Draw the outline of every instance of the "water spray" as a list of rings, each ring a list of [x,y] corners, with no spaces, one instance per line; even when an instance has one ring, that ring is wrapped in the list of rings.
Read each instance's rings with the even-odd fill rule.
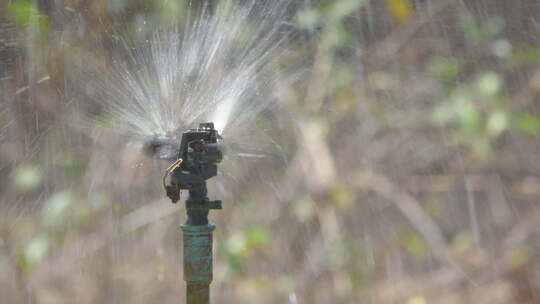
[[[209,210],[222,209],[221,200],[209,200],[206,181],[217,175],[217,166],[222,160],[222,149],[218,142],[221,134],[227,134],[229,138],[240,138],[239,134],[253,130],[249,126],[259,114],[269,107],[273,99],[271,93],[281,74],[277,64],[284,54],[280,47],[286,43],[289,31],[286,21],[290,12],[288,8],[290,0],[263,1],[257,0],[225,2],[214,9],[205,0],[199,9],[189,10],[184,26],[158,30],[149,35],[134,38],[129,35],[114,35],[113,43],[118,49],[110,66],[88,68],[83,64],[72,69],[74,76],[65,78],[78,81],[83,94],[103,107],[110,118],[105,125],[117,132],[146,140],[155,136],[162,139],[149,141],[146,147],[155,158],[171,161],[163,177],[163,186],[168,197],[175,203],[179,201],[182,190],[187,190],[188,196],[186,200],[187,222],[182,226],[184,254],[184,278],[187,283],[187,304],[209,303],[209,286],[212,280],[212,235],[215,225],[208,221]],[[213,121],[183,132],[179,142],[162,138],[176,138],[177,131],[193,125],[198,121]]]
[[[181,141],[174,155],[161,156],[162,159],[175,159],[173,163],[167,168],[163,177],[163,185],[167,195],[173,203],[179,202],[181,190],[188,190],[188,197],[185,202],[187,214],[187,222],[181,226],[183,233],[183,249],[184,279],[187,284],[187,304],[209,304],[209,287],[212,280],[213,260],[212,247],[215,225],[208,221],[209,211],[213,209],[222,209],[222,202],[218,200],[208,200],[206,181],[217,175],[217,165],[222,159],[222,150],[218,142],[221,137],[212,123],[201,123],[198,128],[185,131],[182,135]],[[149,143],[149,147],[154,152],[165,146],[170,148],[175,146],[174,142],[156,140]]]

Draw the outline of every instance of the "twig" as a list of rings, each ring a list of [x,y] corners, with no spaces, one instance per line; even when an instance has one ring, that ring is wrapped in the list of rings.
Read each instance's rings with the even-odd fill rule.
[[[453,258],[450,253],[449,247],[440,229],[427,213],[423,209],[418,201],[408,193],[393,183],[386,177],[369,170],[365,170],[356,175],[355,181],[357,187],[367,190],[373,191],[393,203],[407,218],[428,244],[435,258],[440,262],[448,265],[459,271],[472,285],[477,285],[472,279]]]

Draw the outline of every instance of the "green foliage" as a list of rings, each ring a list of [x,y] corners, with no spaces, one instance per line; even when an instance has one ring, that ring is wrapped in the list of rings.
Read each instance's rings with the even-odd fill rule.
[[[344,240],[339,238],[332,241],[331,243],[327,244],[326,251],[327,258],[330,266],[334,269],[339,269],[350,263],[352,257],[349,243],[344,242]]]
[[[528,66],[533,65],[540,66],[540,47],[531,45],[527,45],[519,48],[515,53],[510,62],[512,67]]]
[[[491,17],[486,20],[479,20],[469,16],[462,18],[461,24],[464,35],[468,43],[473,46],[484,46],[488,48],[489,53],[501,59],[508,59],[512,57],[513,52],[513,48],[510,42],[506,38],[502,36],[505,25],[503,20],[498,17]]]
[[[8,7],[8,15],[15,24],[21,28],[25,28],[32,27],[32,30],[39,31],[43,33],[48,29],[48,17],[40,12],[33,2],[29,0],[15,0]]]
[[[280,278],[275,282],[275,288],[282,294],[288,295],[295,290],[296,286],[299,285],[295,281],[293,277],[288,275],[285,275],[285,276],[278,277]]]
[[[478,77],[475,83],[475,87],[476,93],[481,97],[486,99],[484,100],[488,102],[494,99],[498,99],[501,92],[502,86],[502,80],[500,75],[494,72],[486,72]]]
[[[347,50],[349,53],[353,45],[353,41],[350,29],[350,25],[347,21],[352,14],[356,12],[364,5],[364,1],[350,0],[327,1],[320,1],[317,6],[307,7],[297,13],[296,17],[296,21],[299,27],[309,30],[316,30],[319,36],[318,45],[313,47],[316,51],[316,56],[314,66],[316,76],[311,84],[318,93],[310,97],[308,101],[312,102],[312,110],[319,110],[324,99],[328,97],[340,107],[344,109],[349,109],[351,105],[355,103],[356,99],[350,85],[356,80],[356,71],[353,66],[346,64],[342,61],[343,57],[339,52]],[[299,54],[301,58],[308,54]]]
[[[15,243],[11,245],[17,248],[17,267],[22,271],[31,271],[34,267],[44,261],[49,253],[60,248],[75,235],[77,235],[88,223],[96,223],[96,217],[110,206],[106,198],[98,194],[92,195],[85,199],[79,198],[71,190],[62,190],[51,195],[46,201],[41,212],[30,216],[26,216],[23,220],[14,222],[11,229],[12,237]]]
[[[165,0],[152,0],[153,4],[158,8],[161,22],[167,24],[177,24],[184,19],[187,12],[186,9],[186,4],[184,0],[171,1]]]
[[[497,138],[501,133],[507,130],[509,126],[508,121],[509,112],[502,100],[501,89],[502,91],[502,82],[498,74],[487,72],[480,75],[469,86],[459,86],[455,87],[450,91],[450,95],[447,102],[439,106],[434,113],[434,120],[439,124],[452,126],[455,132],[453,134],[453,143],[460,144],[470,145],[478,156],[485,158],[489,156],[491,150],[490,146]]]
[[[108,0],[107,3],[107,7],[109,11],[109,13],[113,14],[117,14],[121,13],[126,10],[129,6],[130,1],[118,0]]]
[[[43,210],[43,220],[45,225],[52,228],[57,227],[63,225],[66,218],[68,214],[70,208],[74,202],[72,193],[68,191],[62,191],[54,194],[47,202]]]
[[[311,29],[319,27],[328,28],[335,31],[342,23],[344,19],[363,5],[363,1],[353,0],[340,0],[336,1],[323,1],[319,7],[308,7],[300,11],[297,16],[297,22],[302,28]]]
[[[270,241],[270,236],[268,230],[262,227],[256,226],[255,226],[248,228],[246,231],[246,235],[248,247],[253,249],[254,250],[264,249],[265,247],[269,245]]]
[[[63,158],[61,162],[61,166],[63,170],[65,175],[71,180],[74,180],[79,178],[83,172],[83,169],[80,163],[74,157],[68,156]]]
[[[540,133],[540,119],[533,113],[539,85],[533,76],[528,84],[521,79],[540,72],[540,47],[532,45],[521,47],[510,37],[503,37],[503,22],[498,18],[463,18],[461,37],[454,42],[456,24],[451,24],[456,9],[446,9],[430,17],[431,4],[407,0],[382,0],[374,10],[359,11],[365,0],[323,0],[297,14],[296,21],[308,39],[291,40],[281,64],[286,79],[276,89],[280,105],[269,111],[269,118],[256,119],[256,133],[268,135],[274,143],[259,138],[248,143],[284,160],[274,161],[272,156],[256,162],[257,172],[243,173],[252,168],[232,153],[220,167],[227,191],[229,178],[239,182],[230,188],[230,196],[241,200],[212,215],[219,223],[216,233],[220,256],[214,259],[215,281],[225,285],[225,297],[238,298],[237,303],[251,303],[258,297],[272,303],[304,301],[332,299],[346,303],[360,303],[368,297],[375,302],[427,303],[422,290],[386,292],[415,275],[414,281],[446,278],[445,263],[430,256],[431,243],[416,232],[403,231],[404,221],[418,220],[402,205],[395,207],[406,194],[412,195],[450,241],[451,254],[460,266],[492,263],[484,255],[496,247],[496,260],[504,270],[497,280],[505,286],[515,281],[505,273],[534,263],[534,251],[524,244],[533,239],[532,233],[508,251],[498,243],[515,222],[520,222],[532,204],[509,198],[515,219],[493,221],[501,212],[500,204],[478,209],[480,230],[489,232],[478,249],[468,229],[448,218],[449,197],[463,197],[459,174],[463,172],[441,141],[486,159],[496,151],[498,157],[517,150],[508,146],[498,148],[508,134],[527,139]],[[90,65],[106,64],[113,50],[109,49],[111,27],[125,23],[134,39],[145,41],[152,32],[181,22],[188,12],[187,1],[156,0],[146,1],[108,0],[109,15],[101,13],[101,1],[71,1],[66,17],[76,16],[72,24],[60,24],[61,32],[48,43],[35,43],[27,61],[24,42],[17,44],[22,50],[13,79],[2,77],[2,89],[14,90],[26,85],[27,76],[37,65],[36,78],[48,74],[61,85],[42,83],[33,87],[39,102],[27,107],[25,98],[1,118],[10,123],[12,112],[31,110],[16,118],[16,127],[26,125],[62,131],[50,144],[33,155],[16,155],[13,159],[27,161],[9,173],[6,201],[9,222],[0,228],[0,254],[0,271],[18,269],[17,285],[37,287],[32,299],[55,302],[56,286],[39,283],[49,261],[62,264],[59,281],[82,269],[87,274],[72,283],[83,288],[73,291],[99,299],[101,288],[95,288],[94,280],[105,280],[107,297],[120,302],[161,300],[163,284],[179,283],[179,231],[173,227],[180,215],[132,214],[151,221],[151,229],[138,229],[136,233],[124,234],[122,214],[145,204],[141,210],[153,210],[146,203],[163,195],[158,182],[163,168],[140,160],[134,148],[119,149],[108,135],[83,122],[82,130],[64,126],[65,102],[53,94],[71,84],[69,65],[83,60]],[[312,190],[307,160],[317,166],[318,154],[297,154],[296,123],[288,130],[287,119],[299,120],[298,125],[314,117],[322,117],[318,122],[325,133],[314,148],[327,146],[338,177],[327,186]],[[7,12],[22,35],[33,32],[37,20],[46,20],[29,0],[11,0]],[[397,190],[374,181],[356,180],[352,172],[367,169],[387,177]],[[264,174],[275,174],[272,167],[287,166],[286,179],[273,178],[270,182],[277,199],[253,180],[267,181]],[[107,246],[102,250],[78,258],[74,266],[68,264],[72,241],[86,249],[90,247]],[[473,189],[481,200],[492,200],[490,170],[474,170],[480,164],[473,162],[473,172],[486,173],[489,183]],[[533,178],[510,188],[503,195],[537,193]],[[314,114],[305,95],[320,90],[322,107]],[[229,14],[233,0],[211,1],[216,14]],[[111,203],[105,194],[87,193],[91,189],[107,189],[113,196],[131,200]],[[9,161],[17,149],[3,144],[1,159]],[[493,266],[475,266],[473,276],[485,277]],[[95,46],[96,55],[82,54],[95,39],[107,46]],[[253,35],[252,24],[246,24],[238,44]],[[392,59],[369,52],[388,45]],[[393,266],[412,261],[397,278],[393,274]],[[463,279],[456,292],[477,292]],[[39,134],[32,130],[20,132],[21,143]],[[452,208],[451,217],[467,216],[467,208]],[[507,171],[497,168],[497,178],[505,184]],[[532,153],[534,148],[522,146],[520,153]],[[440,26],[453,33],[440,37]],[[508,181],[524,174],[511,171]],[[432,132],[434,120],[443,132]],[[455,8],[461,12],[464,6],[455,2]],[[60,57],[64,60],[49,61],[47,57]],[[437,296],[437,291],[429,289],[426,294]],[[284,194],[278,187],[287,182]],[[513,93],[524,99],[512,100]],[[418,20],[412,19],[418,7]],[[472,163],[463,162],[466,171]],[[433,121],[422,120],[432,114]],[[356,26],[371,23],[366,29]],[[440,19],[451,22],[441,26]],[[527,166],[527,158],[518,164]],[[51,70],[59,71],[56,79]]]
[[[42,184],[44,176],[41,167],[37,165],[21,165],[14,170],[13,177],[13,181],[15,185],[19,190],[24,191],[31,191],[36,189]]]
[[[476,44],[493,42],[497,36],[501,34],[505,26],[504,22],[501,18],[497,17],[492,17],[484,21],[481,21],[470,16],[462,18],[461,24],[465,37],[469,43]]]
[[[330,198],[333,203],[342,208],[346,208],[352,205],[353,201],[353,196],[349,188],[344,185],[336,185],[330,192]]]
[[[318,28],[322,29],[321,39],[321,43],[329,53],[325,55],[333,58],[334,54],[332,52],[341,47],[350,46],[350,34],[345,25],[346,18],[359,9],[363,5],[363,1],[351,0],[339,0],[337,1],[322,1],[319,7],[308,7],[298,12],[296,19],[299,26],[306,29],[314,29]]]
[[[400,244],[408,253],[417,258],[423,258],[421,259],[427,258],[428,252],[427,246],[424,241],[419,235],[412,233],[403,233],[400,238]]]
[[[505,265],[508,269],[513,270],[520,268],[528,264],[528,263],[534,255],[534,250],[527,246],[518,247],[513,249],[505,258]]]
[[[471,234],[467,232],[463,232],[458,234],[452,239],[452,241],[451,246],[453,251],[459,254],[460,253],[462,254],[467,252],[474,248],[474,240]]]
[[[471,63],[452,57],[435,59],[428,69],[436,76],[447,91],[447,100],[439,105],[435,110],[433,116],[435,122],[440,125],[449,127],[451,131],[451,143],[455,145],[464,145],[470,147],[479,158],[488,159],[492,153],[492,148],[499,137],[507,131],[535,135],[540,131],[540,119],[532,114],[511,109],[503,93],[505,85],[504,70],[478,71],[464,84],[457,81],[463,66]],[[531,62],[536,61],[537,54],[534,48],[528,48],[523,51],[513,53],[512,47],[506,39],[500,36],[505,25],[499,18],[492,18],[483,23],[467,17],[462,23],[464,34],[470,44],[483,44],[489,47],[489,51],[499,60],[499,64],[504,67],[513,67],[516,63]]]
[[[33,266],[41,262],[48,252],[51,246],[51,240],[47,234],[39,234],[28,243],[24,249],[24,252],[21,258],[20,264],[21,263],[23,268],[27,270]]]
[[[220,0],[215,7],[215,12],[216,14],[226,16],[231,14],[234,7],[234,1],[232,0]]]
[[[511,122],[513,127],[522,132],[532,135],[538,135],[540,128],[540,118],[532,114],[528,113],[513,113],[511,117]]]
[[[454,57],[450,57],[444,58],[439,57],[434,59],[429,67],[431,73],[435,74],[438,77],[443,81],[447,82],[454,81],[459,74],[461,67],[461,63],[459,59]]]
[[[312,29],[318,26],[322,23],[322,14],[318,9],[312,8],[306,8],[298,13],[297,18],[297,22],[302,28],[311,29]]]
[[[513,48],[511,44],[508,40],[504,38],[500,38],[493,41],[490,48],[492,54],[500,58],[501,59],[508,59],[512,57],[513,53]]]
[[[10,16],[15,23],[20,26],[26,26],[30,24],[30,23],[34,21],[35,16],[37,16],[39,12],[37,7],[29,0],[15,0],[11,5],[9,9]]]
[[[242,273],[244,269],[244,265],[247,259],[253,254],[269,246],[271,240],[269,231],[265,228],[261,226],[251,226],[235,233],[226,241],[224,248],[224,255],[229,262],[230,275],[236,275]]]
[[[299,221],[304,222],[308,221],[314,218],[316,215],[317,210],[314,208],[316,208],[315,203],[311,198],[312,197],[305,197],[303,198],[298,200],[293,203],[293,212],[296,217]]]

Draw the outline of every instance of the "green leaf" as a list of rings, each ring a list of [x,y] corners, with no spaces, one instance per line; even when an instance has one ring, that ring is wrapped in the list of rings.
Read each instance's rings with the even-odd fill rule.
[[[130,1],[109,0],[107,2],[107,7],[110,14],[117,14],[121,13],[129,8]]]
[[[518,49],[515,53],[511,61],[512,65],[515,66],[529,65],[531,64],[536,65],[540,65],[540,48],[536,46],[532,46],[528,45],[530,46],[525,46]]]
[[[336,72],[335,71],[335,75],[333,78],[333,87],[336,88],[348,88],[349,85],[354,81],[355,77],[355,75],[350,66],[348,66],[342,65],[344,66],[339,66],[335,68]]]
[[[28,165],[24,165],[15,169],[14,174],[14,182],[16,187],[20,190],[25,191],[29,191],[34,190],[40,186],[43,180],[43,173],[40,167],[36,165],[37,166]]]
[[[461,62],[456,58],[450,57],[448,58],[438,58],[433,61],[430,66],[429,69],[432,73],[436,75],[440,78],[446,81],[452,80],[456,78],[460,71],[461,66]]]
[[[445,104],[438,107],[434,110],[433,117],[434,122],[440,125],[445,125],[451,122],[455,119],[456,112],[454,106],[451,104]]]
[[[497,35],[500,35],[505,26],[504,22],[505,21],[498,17],[492,17],[485,21],[480,21],[471,17],[467,17],[462,20],[461,25],[466,39],[473,43],[482,43],[491,41],[496,38]]]
[[[25,265],[30,266],[41,262],[49,250],[50,246],[50,240],[46,235],[42,234],[31,240],[29,244],[25,247],[24,252]]]
[[[277,290],[284,294],[289,294],[294,291],[297,285],[296,281],[293,277],[286,275],[278,277],[277,281],[275,281],[275,285]]]
[[[497,110],[493,112],[492,112],[489,117],[487,123],[487,127],[486,125],[487,130],[490,135],[495,137],[499,135],[503,132],[508,128],[509,122],[508,116],[506,112],[502,110]]]
[[[29,0],[18,0],[13,2],[9,8],[9,12],[11,17],[15,23],[20,26],[27,26],[33,19],[38,13],[38,10],[33,3]]]
[[[465,37],[468,41],[476,43],[482,41],[484,38],[483,32],[481,27],[478,21],[473,18],[469,17],[467,17],[462,19],[461,24]]]
[[[336,185],[330,192],[330,197],[333,203],[334,203],[341,207],[346,207],[352,204],[353,200],[352,195],[348,188],[344,185]]]
[[[540,128],[540,119],[536,116],[532,114],[526,113],[514,113],[512,117],[512,127],[524,133],[532,135],[538,135]]]
[[[247,241],[244,234],[239,232],[233,234],[227,241],[226,245],[226,249],[229,254],[236,258],[243,258],[247,257],[248,253],[247,252]]]
[[[475,105],[470,102],[465,102],[456,106],[456,110],[460,123],[461,129],[466,136],[474,135],[477,130],[480,123],[481,117],[479,112]]]
[[[504,19],[498,16],[493,16],[495,17],[491,17],[485,22],[481,23],[482,25],[482,29],[487,37],[490,39],[492,39],[496,36],[501,34],[505,27],[505,24]]]
[[[73,203],[73,195],[68,191],[63,191],[53,194],[52,196],[47,202],[43,210],[43,215],[45,223],[50,226],[54,227],[62,225],[65,221],[67,214],[66,214],[70,207]]]
[[[492,153],[492,148],[490,142],[487,138],[483,137],[480,137],[475,139],[472,143],[472,147],[474,152],[475,152],[476,156],[483,160],[487,160],[491,157]]]
[[[215,8],[215,13],[220,16],[222,17],[226,17],[231,15],[234,11],[233,12],[234,6],[234,1],[232,0],[219,0]]]
[[[153,0],[154,4],[160,13],[159,18],[160,16],[160,21],[164,24],[176,24],[183,20],[186,15],[186,5],[185,0],[177,0],[173,1],[165,0]]]
[[[342,267],[350,262],[351,256],[351,252],[350,248],[348,248],[346,243],[341,238],[337,238],[332,241],[332,243],[327,247],[326,251],[327,257],[330,264],[334,269]]]
[[[308,8],[310,9],[305,9],[298,12],[297,17],[297,22],[300,27],[308,29],[311,29],[321,25],[322,21],[322,17],[319,11],[313,8]]]
[[[295,216],[297,217],[299,221],[304,222],[311,220],[316,214],[315,206],[315,202],[309,197],[305,197],[293,203],[293,211]]]
[[[339,1],[334,1],[334,5],[332,7],[330,12],[331,16],[337,20],[340,20],[352,13],[354,12],[363,5],[363,1],[361,0],[341,0]]]
[[[64,159],[63,159],[61,163],[61,165],[65,175],[72,180],[77,179],[81,176],[82,170],[80,163],[75,160],[74,158],[68,157]]]
[[[491,52],[496,56],[502,59],[506,59],[511,57],[513,48],[511,43],[506,39],[501,38],[494,41],[491,45]]]
[[[512,250],[505,258],[505,263],[511,270],[517,269],[526,265],[528,264],[531,259],[534,255],[534,250],[533,250],[528,247],[519,247],[517,248]]]
[[[478,93],[488,98],[492,98],[499,94],[501,90],[503,82],[500,76],[493,72],[485,73],[479,77],[475,84]]]
[[[400,242],[403,247],[407,252],[416,257],[420,258],[424,258],[427,256],[428,250],[424,240],[417,235],[412,233],[409,233],[405,234],[401,237]]]
[[[246,234],[247,244],[249,248],[254,249],[260,249],[265,247],[269,244],[270,240],[270,237],[268,232],[265,228],[257,226],[253,226],[255,227],[251,227],[246,230]]]

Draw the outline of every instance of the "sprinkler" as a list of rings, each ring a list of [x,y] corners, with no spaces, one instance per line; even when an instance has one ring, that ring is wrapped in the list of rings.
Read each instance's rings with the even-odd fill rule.
[[[213,123],[201,123],[197,129],[190,129],[184,132],[179,145],[173,142],[160,140],[155,140],[149,143],[147,147],[155,156],[158,150],[164,147],[175,150],[174,154],[156,156],[161,159],[175,160],[167,169],[163,177],[163,185],[167,195],[173,203],[179,202],[181,190],[188,190],[188,197],[185,202],[187,214],[187,222],[180,226],[183,232],[184,270],[184,279],[187,284],[187,304],[209,304],[209,286],[212,280],[212,236],[215,225],[208,221],[209,209],[222,209],[222,204],[220,200],[208,200],[206,181],[217,175],[217,165],[222,159],[223,155],[218,140],[222,138],[215,129]]]

